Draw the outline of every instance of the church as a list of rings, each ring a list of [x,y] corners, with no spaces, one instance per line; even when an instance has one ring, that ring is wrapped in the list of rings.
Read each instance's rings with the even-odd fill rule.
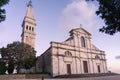
[[[91,43],[91,34],[86,30],[82,28],[77,28],[73,29],[69,32],[70,34],[69,38],[64,41],[65,42],[56,42],[52,41],[50,47],[42,54],[38,57],[36,64],[36,68],[31,70],[31,72],[35,72],[39,73],[43,72],[46,73],[50,73],[53,77],[55,76],[62,75],[79,74],[86,74],[103,73],[107,73],[107,65],[106,61],[105,52],[101,50]],[[22,26],[22,32],[21,36],[22,38],[22,42],[23,42],[30,45],[30,46],[34,48],[35,44],[35,36],[36,22],[33,14],[31,1],[29,1],[29,2],[26,14],[23,21]],[[20,72],[27,72],[24,70]]]
[[[50,73],[53,77],[55,76],[62,75],[79,74],[86,74],[103,73],[107,73],[107,65],[106,61],[105,52],[99,49],[94,45],[91,42],[91,34],[89,32],[82,28],[75,28],[77,29],[73,29],[68,33],[70,33],[70,37],[63,42],[56,42],[52,41],[50,47],[40,56],[38,58],[36,65],[36,71],[39,72],[43,72]]]

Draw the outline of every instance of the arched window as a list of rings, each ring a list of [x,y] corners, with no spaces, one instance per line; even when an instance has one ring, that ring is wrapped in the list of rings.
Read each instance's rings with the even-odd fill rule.
[[[72,56],[71,52],[67,51],[65,51],[65,56]]]
[[[95,59],[100,59],[99,55],[97,55],[96,54]]]
[[[31,26],[29,26],[29,30],[31,31]]]
[[[26,30],[28,30],[28,24],[26,27]]]
[[[81,45],[82,47],[86,47],[85,39],[82,35],[81,40]]]
[[[32,26],[32,31],[34,31],[34,28]]]

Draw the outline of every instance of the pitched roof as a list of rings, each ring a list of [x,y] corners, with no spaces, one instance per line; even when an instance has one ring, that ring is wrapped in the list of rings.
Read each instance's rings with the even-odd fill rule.
[[[76,28],[71,30],[70,33],[73,31],[78,31],[82,30],[83,31],[89,35],[91,36],[91,34],[83,28],[81,26],[80,28]]]

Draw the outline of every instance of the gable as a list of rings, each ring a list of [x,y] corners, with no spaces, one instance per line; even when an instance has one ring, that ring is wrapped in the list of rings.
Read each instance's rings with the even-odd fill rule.
[[[91,35],[89,32],[82,28],[74,28],[76,29],[72,29],[70,32],[70,37],[66,40],[63,42],[61,43],[72,46],[81,46],[79,45],[80,43],[80,42],[78,38],[81,38],[79,37],[83,36],[87,39],[85,41],[87,42],[89,38],[90,39],[92,38],[90,37]],[[74,43],[74,41],[75,41],[75,42]],[[88,43],[86,43],[86,44],[87,44]]]
[[[77,29],[73,29],[69,32],[72,33],[77,32],[75,33],[85,34],[91,36],[91,34],[89,32],[82,28],[75,28]]]

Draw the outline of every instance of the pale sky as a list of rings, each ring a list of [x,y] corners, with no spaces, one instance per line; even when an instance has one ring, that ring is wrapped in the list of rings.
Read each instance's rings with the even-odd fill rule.
[[[120,37],[119,35],[120,33],[118,33],[113,36],[112,36],[99,32],[99,28],[104,25],[104,21],[102,20],[97,16],[96,16],[95,12],[98,8],[98,7],[97,3],[89,3],[84,0],[32,0],[34,14],[36,21],[37,26],[36,31],[36,39],[35,44],[36,44],[35,48],[37,52],[36,56],[37,55],[38,56],[43,53],[43,52],[49,48],[51,40],[52,41],[61,42],[65,40],[69,37],[69,30],[71,30],[73,28],[79,28],[81,23],[82,25],[82,27],[92,34],[92,42],[95,46],[104,51],[105,51],[107,60],[108,68],[110,70],[113,72],[117,72],[120,73],[120,59],[115,59],[115,57],[120,55],[120,42],[119,44]],[[1,35],[0,42],[0,48],[7,45],[8,44],[13,42],[14,41],[21,41],[22,26],[21,28],[21,26],[22,22],[27,10],[27,4],[29,0],[10,0],[10,4],[4,7],[7,11],[6,17],[7,15],[6,21],[0,23],[0,37]]]

